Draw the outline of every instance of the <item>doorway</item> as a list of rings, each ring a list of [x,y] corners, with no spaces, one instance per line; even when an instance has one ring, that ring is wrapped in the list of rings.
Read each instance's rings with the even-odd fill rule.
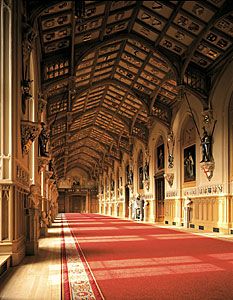
[[[74,213],[85,213],[86,211],[86,197],[84,196],[77,195],[73,195],[71,199],[70,211]]]
[[[156,203],[155,220],[158,222],[163,222],[164,220],[164,207],[165,189],[165,184],[164,177],[162,176],[155,178],[155,183],[156,199]]]
[[[125,186],[125,217],[128,218],[129,216],[129,190],[128,186]]]

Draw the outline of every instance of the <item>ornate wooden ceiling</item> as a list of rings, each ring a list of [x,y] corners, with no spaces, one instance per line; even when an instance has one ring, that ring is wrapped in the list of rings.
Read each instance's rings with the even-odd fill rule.
[[[182,84],[199,96],[203,104],[207,104],[211,78],[215,70],[226,63],[233,50],[233,6],[231,0],[200,0],[198,1],[85,1],[85,15],[80,18],[75,18],[75,4],[71,1],[49,1],[47,5],[37,1],[28,1],[28,11],[38,27],[41,50],[41,68],[43,92],[48,96],[48,116],[51,132],[51,146],[53,159],[58,177],[64,177],[68,171],[77,166],[92,175],[105,166],[112,166],[114,159],[120,160],[122,152],[129,152],[129,138],[134,137],[146,143],[150,126],[155,120],[169,126],[174,108],[177,104],[178,85]],[[38,18],[33,17],[39,14]]]

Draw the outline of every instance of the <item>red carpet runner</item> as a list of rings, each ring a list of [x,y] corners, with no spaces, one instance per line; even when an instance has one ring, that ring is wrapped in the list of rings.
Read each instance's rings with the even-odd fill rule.
[[[63,272],[65,299],[104,299],[108,300],[147,299],[193,299],[197,300],[206,299],[233,299],[233,243],[225,241],[153,226],[94,214],[63,214],[64,221],[63,258]]]

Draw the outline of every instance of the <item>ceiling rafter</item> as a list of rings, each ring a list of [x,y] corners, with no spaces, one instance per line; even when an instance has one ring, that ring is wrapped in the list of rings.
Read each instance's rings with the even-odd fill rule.
[[[106,151],[108,151],[108,148],[106,144],[92,137],[93,138],[87,137],[85,137],[83,138],[73,142],[71,142],[69,146],[71,147],[82,142],[87,141],[93,141],[97,143],[102,146],[105,150]]]
[[[80,54],[76,59],[76,66],[81,63],[84,58],[92,52],[109,44],[120,41],[125,40],[133,40],[137,41],[141,43],[151,50],[151,51],[156,52],[163,58],[175,74],[177,74],[176,70],[174,67],[172,62],[169,57],[162,52],[155,48],[155,43],[152,42],[140,36],[135,33],[129,32],[131,33],[120,33],[114,35],[114,34],[110,37],[106,37],[104,41],[96,41],[93,46],[93,42],[89,44],[86,45],[85,50],[77,48],[77,53],[81,53]]]
[[[107,89],[106,89],[102,98],[99,104],[99,106],[96,111],[96,116],[94,118],[93,125],[98,117],[98,114],[100,110],[102,104],[104,100],[104,98],[107,92]],[[82,126],[85,114],[83,114],[83,117],[82,115],[80,123],[79,128],[81,128],[81,126]],[[91,131],[92,131],[91,127],[90,130]],[[79,137],[79,132],[78,135]]]
[[[76,168],[78,168],[84,171],[90,176],[90,169],[85,165],[79,163],[76,163],[72,165],[71,163],[67,168],[67,173],[73,169]]]
[[[94,157],[98,158],[101,158],[102,153],[98,151],[94,148],[91,147],[87,145],[83,145],[79,146],[75,148],[72,149],[72,156],[75,152],[75,154],[78,154],[80,149],[85,149],[85,150],[87,149],[92,151],[90,152],[94,152],[97,156]]]
[[[81,152],[80,155],[83,154],[82,157],[83,161],[85,157],[88,157],[88,160],[87,161],[91,163],[93,162],[94,164],[95,165],[99,163],[99,161],[89,154],[85,152]],[[69,162],[78,161],[81,159],[77,158],[77,156],[72,154],[73,155],[69,155],[69,160],[68,158],[67,164],[69,164]]]
[[[111,6],[111,2],[109,1],[108,0],[105,8],[105,18],[102,26],[102,30],[99,38],[102,42],[103,40],[105,31],[106,31],[107,22],[110,11]]]
[[[85,158],[80,158],[79,160],[75,159],[71,161],[70,159],[68,162],[68,166],[72,165],[76,163],[78,164],[78,163],[82,164],[83,161],[83,165],[89,167],[87,168],[91,168],[90,172],[92,169],[93,171],[94,165],[90,160],[86,160]]]
[[[110,84],[118,87],[118,86],[123,88],[124,90],[128,91],[131,95],[135,97],[141,101],[144,107],[148,112],[149,110],[148,105],[149,97],[148,95],[135,89],[136,88],[131,88],[126,84],[116,79],[104,79],[106,80],[101,80],[94,84],[92,84],[92,87],[96,87],[108,85]],[[81,96],[85,91],[89,89],[89,86],[87,85],[77,90],[77,93]]]
[[[182,66],[181,75],[181,81],[184,77],[184,75],[187,68],[191,60],[192,56],[196,50],[200,42],[208,32],[213,25],[221,18],[225,15],[229,13],[229,11],[233,9],[233,5],[231,0],[226,0],[224,3],[223,7],[216,12],[206,26],[206,27],[203,28],[201,32],[195,40],[193,40],[193,41],[189,47],[187,53],[186,53],[184,62]]]
[[[158,94],[162,87],[165,82],[172,77],[172,73],[170,72],[168,73],[167,73],[163,79],[162,79],[160,84],[157,89],[156,88],[151,96],[150,111],[150,115],[152,111],[152,109],[154,106],[154,104],[158,95]]]
[[[83,116],[85,116],[87,114],[95,112],[104,112],[108,115],[110,115],[117,118],[123,123],[127,130],[129,130],[129,124],[130,120],[125,117],[123,117],[118,113],[116,113],[112,111],[111,110],[104,107],[98,108],[100,107],[94,107],[92,108],[87,110],[83,113],[84,112],[77,112],[72,114],[72,120],[73,122],[77,120]]]
[[[99,126],[95,124],[94,125],[92,124],[93,125],[88,125],[85,127],[81,129],[84,129],[89,128],[96,129],[107,135],[117,143],[117,135],[108,130],[106,130]],[[72,131],[72,136],[76,134],[78,131],[79,130],[76,130]]]

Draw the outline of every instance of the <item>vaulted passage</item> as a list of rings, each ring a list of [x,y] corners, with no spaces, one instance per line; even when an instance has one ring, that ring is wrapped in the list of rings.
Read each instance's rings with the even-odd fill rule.
[[[206,245],[206,258],[199,257],[205,239],[191,233],[222,237],[232,241],[233,235],[233,117],[233,4],[232,0],[166,1],[113,1],[55,0],[46,2],[35,0],[0,0],[0,254],[0,275],[7,287],[7,277],[12,267],[30,264],[33,269],[38,262],[42,263],[39,274],[43,274],[43,269],[51,275],[46,298],[76,297],[69,276],[69,264],[64,261],[74,258],[81,251],[74,242],[72,250],[67,248],[69,241],[82,237],[83,253],[92,270],[84,269],[93,275],[92,281],[98,280],[94,289],[95,297],[104,297],[111,299],[110,291],[119,289],[122,299],[143,298],[143,290],[152,300],[155,293],[163,298],[170,283],[183,286],[176,290],[170,287],[171,298],[179,299],[187,295],[192,286],[182,277],[186,270],[198,287],[204,276],[204,265],[208,274],[212,274],[206,292],[209,298],[221,298],[220,289],[225,299],[230,298],[227,282],[228,265],[211,255],[223,256],[231,251],[212,247],[217,251],[209,253],[210,244]],[[129,264],[124,278],[120,274],[123,269],[114,267],[109,271],[92,268],[92,259],[101,264],[112,260]],[[161,240],[145,235],[138,237],[146,229],[167,232],[172,228],[176,230],[165,247]],[[178,257],[185,260],[178,266],[146,265],[150,259],[164,258],[160,251],[169,259]],[[148,286],[141,290],[138,283],[133,291],[133,281],[143,280],[137,269],[139,265],[129,265],[133,259],[140,260],[146,264],[142,274],[148,277]],[[178,245],[194,252],[190,254],[195,261],[185,262],[186,255],[180,247],[175,254],[169,251]],[[94,255],[85,253],[86,242],[92,240],[91,230],[96,232],[96,240],[88,244]],[[84,224],[90,218],[91,229],[81,230],[82,217]],[[162,285],[159,291],[152,285],[159,277]],[[191,296],[201,298],[204,285]],[[9,286],[3,292],[2,297],[11,298]],[[132,258],[128,256],[130,246],[135,243],[138,252],[133,248]],[[126,257],[114,256],[118,245],[120,254],[127,253]],[[110,236],[103,228],[101,221],[112,231]],[[119,220],[117,229],[107,222]],[[173,283],[169,278],[174,272],[179,272]],[[124,290],[119,282],[127,282],[129,290]],[[46,262],[46,252],[56,263]],[[62,256],[63,275],[56,273],[61,271],[61,262],[56,261]],[[228,249],[232,245],[214,240]],[[42,290],[38,287],[36,297],[40,300]],[[52,243],[56,244],[45,251],[46,243]],[[212,294],[212,285],[220,292]],[[123,228],[128,221],[133,228]],[[112,251],[113,259],[104,256]],[[98,233],[102,233],[101,242],[97,240]],[[74,214],[74,225],[70,219],[70,214]],[[176,238],[185,235],[178,244]],[[162,226],[155,229],[147,224]],[[23,290],[19,297],[26,299]],[[131,278],[135,266],[137,273]],[[222,279],[217,283],[216,274]],[[186,243],[191,242],[189,249]]]

